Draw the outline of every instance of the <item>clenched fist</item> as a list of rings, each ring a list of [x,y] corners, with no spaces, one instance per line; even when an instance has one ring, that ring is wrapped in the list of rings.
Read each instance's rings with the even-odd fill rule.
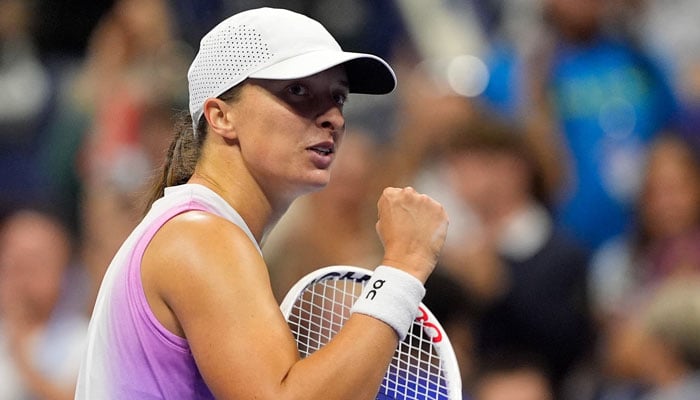
[[[448,218],[442,205],[426,195],[419,193],[410,187],[402,188],[389,187],[384,190],[378,202],[378,221],[376,225],[377,232],[383,244],[385,252],[382,264],[394,267],[408,272],[423,282],[425,282],[434,269],[445,240],[448,224]]]

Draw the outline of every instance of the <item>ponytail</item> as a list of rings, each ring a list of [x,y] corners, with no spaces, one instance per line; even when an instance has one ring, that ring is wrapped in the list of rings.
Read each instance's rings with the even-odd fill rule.
[[[164,191],[166,187],[181,185],[187,182],[193,174],[196,165],[199,158],[202,144],[206,135],[206,120],[203,118],[199,123],[197,136],[193,134],[192,120],[189,112],[183,111],[177,116],[172,142],[169,147],[163,164],[154,177],[153,182],[147,196],[147,200],[145,211],[147,212],[155,201],[164,195]]]
[[[202,145],[206,136],[208,128],[206,118],[201,118],[198,123],[196,136],[193,131],[193,122],[190,113],[182,110],[176,117],[174,135],[163,164],[154,177],[153,182],[147,194],[147,200],[145,209],[147,213],[155,201],[164,195],[165,187],[175,186],[187,183],[193,174],[201,152]],[[238,101],[243,84],[233,87],[217,98],[229,102]]]

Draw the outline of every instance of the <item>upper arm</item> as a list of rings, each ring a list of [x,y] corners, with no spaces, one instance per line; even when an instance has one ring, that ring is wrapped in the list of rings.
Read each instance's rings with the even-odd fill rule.
[[[173,312],[187,339],[199,369],[211,390],[217,397],[232,393],[232,389],[247,398],[268,385],[264,382],[281,382],[285,374],[298,357],[293,339],[273,295],[266,266],[257,248],[239,227],[221,218],[205,213],[186,213],[168,222],[153,239],[146,262],[156,260],[158,274],[156,287],[159,296]]]
[[[373,398],[396,346],[396,335],[390,326],[373,318],[358,314],[353,315],[330,343],[307,358],[300,360],[294,339],[273,294],[266,265],[257,248],[239,227],[221,218],[201,212],[188,212],[166,223],[154,237],[145,254],[142,266],[145,288],[150,287],[156,302],[161,302],[170,310],[187,339],[198,368],[210,390],[218,398],[298,399],[353,398]]]

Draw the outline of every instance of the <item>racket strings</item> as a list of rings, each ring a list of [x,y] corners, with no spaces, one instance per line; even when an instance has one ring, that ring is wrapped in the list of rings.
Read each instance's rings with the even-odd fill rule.
[[[329,279],[310,284],[297,298],[292,308],[288,321],[297,341],[300,356],[304,358],[326,345],[339,331],[350,316],[350,311],[355,300],[361,293],[363,284],[350,279]],[[403,400],[418,399],[449,399],[448,383],[432,338],[422,321],[417,320],[413,324],[406,338],[400,342],[381,385],[378,398]]]
[[[327,344],[340,330],[349,317],[354,300],[362,290],[362,285],[349,280],[338,280],[336,281],[325,281],[311,285],[301,294],[293,306],[289,320],[289,324],[296,337],[301,357],[305,357]]]
[[[393,357],[391,364],[379,392],[390,398],[401,399],[447,399],[449,391],[448,384],[439,356],[436,351],[432,339],[426,332],[428,332],[420,321],[416,321],[412,326],[405,340],[400,343]]]

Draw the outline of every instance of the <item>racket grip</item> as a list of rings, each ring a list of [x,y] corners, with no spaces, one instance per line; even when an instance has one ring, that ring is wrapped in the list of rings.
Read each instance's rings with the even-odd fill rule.
[[[393,328],[400,340],[404,339],[414,320],[419,314],[419,305],[425,294],[425,289],[421,281],[410,274],[401,270],[387,266],[380,266],[375,269],[370,280],[365,286],[362,293],[358,298],[351,309],[351,313],[360,313],[381,320]]]

